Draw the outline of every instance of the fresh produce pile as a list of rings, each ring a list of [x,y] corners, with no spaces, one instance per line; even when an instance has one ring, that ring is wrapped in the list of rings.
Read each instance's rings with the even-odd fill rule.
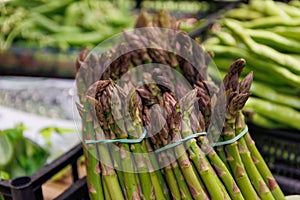
[[[122,0],[114,1],[66,0],[67,1],[53,0],[37,0],[33,1],[15,0],[10,1],[3,1],[0,5],[1,10],[0,23],[1,30],[0,37],[0,50],[7,50],[12,46],[31,47],[35,48],[48,47],[58,48],[61,50],[66,50],[70,48],[82,47],[88,45],[92,47],[114,34],[118,33],[125,28],[132,27],[132,23],[134,18],[130,12],[131,6],[131,2]]]
[[[76,78],[79,100],[77,106],[82,118],[83,130],[82,128],[83,139],[90,140],[111,140],[138,139],[144,134],[143,125],[148,133],[146,138],[137,143],[130,144],[121,142],[111,144],[91,143],[85,145],[84,152],[86,157],[88,186],[91,199],[223,199],[285,199],[283,194],[255,145],[248,132],[235,142],[214,147],[210,145],[210,138],[219,133],[219,142],[231,140],[244,131],[246,126],[242,109],[250,95],[250,88],[253,76],[252,72],[248,73],[243,79],[239,80],[246,63],[245,59],[239,59],[232,63],[223,81],[224,92],[220,92],[222,85],[212,84],[207,73],[207,56],[198,46],[188,42],[180,43],[173,37],[160,37],[160,29],[155,29],[154,35],[148,37],[137,30],[132,33],[123,32],[128,45],[121,43],[109,51],[101,54],[88,54],[87,49],[79,54],[76,64],[77,74]],[[145,68],[141,74],[136,73],[136,77],[141,77],[143,85],[130,77],[118,84],[119,79],[128,72],[132,73],[136,66],[151,63],[157,63],[169,65],[173,69],[179,72],[193,87],[189,92],[184,91],[181,79],[159,66],[149,70]],[[208,132],[207,136],[199,135],[164,151],[160,151],[169,145],[200,132],[211,130],[213,111],[218,111],[220,107],[214,107],[214,102],[222,101],[226,96],[224,119],[218,113],[220,118],[217,122],[221,127],[221,133],[217,130]],[[167,28],[178,29],[177,22],[166,13],[162,13],[150,22],[143,12],[137,22],[135,27],[143,27],[156,26]],[[184,58],[175,53],[156,48],[160,43],[170,45],[179,50],[187,57],[192,58],[199,64],[197,69]],[[130,47],[140,48],[113,59],[115,53]],[[162,127],[157,134],[151,134],[156,127]],[[144,43],[150,43],[154,48],[145,48]],[[178,100],[178,94],[184,96]],[[164,110],[155,109],[158,106]],[[183,33],[182,37],[189,37]],[[130,96],[126,95],[131,90]]]
[[[248,115],[252,122],[258,125],[269,128],[275,128],[300,129],[300,45],[300,5],[299,1],[292,1],[288,4],[280,2],[270,1],[251,0],[248,4],[243,4],[238,8],[231,10],[224,14],[224,18],[219,20],[216,24],[212,26],[211,33],[216,36],[208,39],[204,42],[205,49],[213,52],[214,56],[214,61],[221,71],[221,74],[225,74],[227,67],[232,60],[242,57],[247,60],[247,66],[242,76],[245,76],[250,70],[254,70],[254,81],[250,90],[253,95],[247,103],[244,110],[248,111]]]

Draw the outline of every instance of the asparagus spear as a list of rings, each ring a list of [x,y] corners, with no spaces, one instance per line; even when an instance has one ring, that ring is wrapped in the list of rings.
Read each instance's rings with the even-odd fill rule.
[[[152,183],[155,196],[156,199],[170,199],[169,191],[168,190],[164,179],[160,171],[160,170],[153,171],[158,168],[158,166],[157,161],[154,154],[149,152],[153,151],[148,141],[148,139],[146,139],[141,142],[141,146],[140,153],[143,153],[144,158],[144,162],[148,163],[147,164]],[[142,117],[141,111],[142,107],[143,107],[142,102],[140,97],[136,91],[132,92],[134,93],[130,93],[130,98],[129,105],[125,105],[124,107],[129,107],[129,116],[126,115],[125,121],[127,129],[129,133],[129,137],[131,138],[135,138],[136,139],[142,135],[142,121],[141,117]],[[132,123],[129,122],[129,119],[132,119]],[[151,92],[155,93],[155,89]],[[138,148],[134,148],[135,151]],[[149,89],[152,87],[148,87]],[[149,155],[147,154],[150,153]]]
[[[163,191],[164,197],[165,199],[170,200],[171,198],[170,191],[166,182],[165,178],[164,178],[162,173],[157,162],[157,160],[155,154],[153,153],[153,149],[151,145],[150,146],[150,142],[147,138],[146,140],[146,143],[147,149],[150,154],[149,157],[150,157],[149,160],[155,169],[158,169],[155,172],[155,174],[158,180],[160,186]],[[152,180],[153,184],[156,184],[158,182],[153,180],[152,176],[151,175]],[[152,175],[154,176],[154,174],[152,173],[149,174]],[[160,199],[158,196],[157,199]]]
[[[150,161],[149,163],[150,157],[145,153],[148,153],[145,141],[142,141],[141,144],[135,144],[133,149],[132,147],[133,152],[139,153],[143,153],[143,154],[142,158],[144,163],[147,164],[146,167],[150,174],[146,173],[145,172],[143,176],[147,175],[149,176],[150,183],[146,183],[148,182],[148,177],[141,177],[142,173],[141,172],[139,173],[140,179],[142,183],[143,192],[148,189],[152,197],[158,199],[163,199],[165,198],[160,184],[156,173],[153,169],[152,163]],[[135,139],[139,138],[142,134],[142,122],[139,116],[140,116],[139,109],[138,107],[142,106],[141,104],[141,100],[138,95],[137,93],[133,93],[131,98],[130,105],[131,116],[133,120],[133,124],[132,124],[126,120],[125,121],[127,128],[129,132],[129,138],[135,138]],[[127,116],[126,119],[128,119]],[[139,163],[136,164],[139,165]]]
[[[109,186],[107,186],[103,178],[103,177],[102,175],[101,179],[103,186],[103,191],[105,199],[106,200],[111,200],[111,199],[108,189]]]
[[[250,152],[246,144],[244,137],[241,137],[239,141],[240,149],[242,149],[243,153],[241,153],[242,159],[245,165],[246,170],[251,180],[251,181],[255,188],[261,199],[274,199],[269,189],[265,183],[261,175],[257,169],[251,157]],[[239,93],[242,94],[248,94],[253,80],[253,75],[254,74],[250,73],[239,83]],[[240,110],[236,116],[236,123],[235,125],[236,129],[236,133],[238,133],[242,132],[245,127],[242,114]]]
[[[110,196],[113,198],[124,199],[118,180],[111,161],[110,154],[107,150],[107,147],[105,147],[101,145],[97,146],[97,151],[99,151],[99,155],[101,155],[99,159],[101,159],[100,164],[101,168],[99,166],[99,170],[101,169],[101,172],[106,185],[114,184],[116,186],[113,188],[108,188]],[[95,130],[93,127],[92,122],[92,118],[88,116],[87,120],[90,124],[90,131],[95,132],[95,136],[94,139],[99,139],[99,137],[101,138],[105,137],[103,135],[102,129],[99,127],[95,126]],[[92,139],[88,137],[87,139]],[[99,196],[95,197],[98,198],[98,197]]]
[[[111,98],[118,98],[117,94],[113,95],[114,87],[113,82],[109,79],[110,83],[106,87],[101,95],[102,98],[101,105],[105,111],[108,118],[108,122],[109,122],[111,127],[110,130],[113,131],[117,138],[122,139],[127,138],[128,135],[125,131],[125,127],[120,111],[120,104],[116,103],[116,99]],[[119,144],[121,160],[122,160],[122,169],[127,171],[123,171],[124,181],[128,199],[140,199],[139,193],[139,189],[136,180],[136,176],[134,172],[134,165],[130,153],[130,149],[128,144]],[[114,115],[111,114],[112,110],[111,106],[114,106]]]
[[[165,153],[167,156],[171,166],[178,185],[179,192],[181,197],[181,199],[192,199],[188,186],[178,165],[175,155],[173,151],[168,151]],[[170,131],[166,123],[165,126],[162,130],[161,132],[165,132],[160,134],[164,136],[169,136],[168,132]],[[160,145],[159,148],[163,147],[163,145]],[[169,137],[168,140],[170,139]]]
[[[226,121],[224,125],[224,139],[227,140],[231,139],[235,137],[234,129],[235,123],[235,118],[236,114],[244,105],[249,96],[248,94],[244,95],[245,94],[239,94],[237,93],[239,85],[238,82],[239,77],[246,63],[244,59],[239,59],[232,64],[229,69],[223,81],[226,90],[226,94],[228,97],[227,109],[226,114]],[[230,167],[236,181],[245,199],[259,199],[254,189],[251,184],[251,182],[246,171],[240,155],[240,149],[238,145],[238,141],[233,143],[225,146],[226,156]]]
[[[179,165],[185,178],[190,189],[190,191],[192,195],[195,199],[206,199],[207,197],[202,187],[201,186],[200,182],[199,182],[188,157],[185,151],[185,149],[184,145],[180,144],[175,147],[174,148],[175,153],[178,158]],[[180,134],[181,126],[181,115],[179,111],[177,106],[173,103],[175,99],[168,93],[166,93],[168,92],[164,93],[164,101],[165,105],[164,106],[167,111],[167,113],[171,114],[170,118],[168,119],[170,120],[169,125],[171,129],[171,134],[172,140],[178,141],[177,140],[181,139],[181,132]],[[215,195],[220,195],[220,198],[222,198],[222,194],[217,194]]]
[[[129,113],[125,116],[124,109],[123,110],[124,106],[121,101],[125,102],[125,95],[119,87],[115,86],[115,88],[113,89],[111,97],[112,101],[113,108],[114,110],[112,111],[116,125],[115,130],[117,132],[116,130],[122,131],[122,130],[126,131],[125,129],[125,125],[128,133],[123,133],[129,138],[135,138],[135,139],[139,138],[142,134],[142,132],[141,127],[137,126],[134,128],[130,122],[128,116],[129,118]],[[134,153],[133,156],[140,181],[140,185],[142,189],[142,198],[147,199],[153,199],[155,198],[154,193],[154,188],[152,188],[152,183],[148,172],[148,168],[145,161],[145,158],[142,153],[142,146],[141,146],[144,142],[130,145],[130,150]]]
[[[171,195],[173,199],[181,199],[181,196],[179,188],[172,168],[169,160],[165,152],[162,152],[158,154],[157,153],[158,161],[161,165],[162,164],[165,177],[168,184],[168,186],[170,189]],[[148,108],[145,107],[144,109],[143,107],[144,113],[143,121],[145,125],[149,125],[150,123],[150,113],[148,109]],[[150,139],[156,149],[160,148],[161,146],[159,143],[160,139],[156,137],[158,136],[151,136]],[[165,130],[167,129],[164,129],[161,131]],[[159,135],[161,135],[160,132]]]
[[[223,146],[216,146],[216,150],[218,154],[211,147],[206,137],[201,137],[201,136],[197,139],[205,153],[207,151],[207,156],[213,166],[221,179],[225,185],[226,188],[230,195],[234,199],[243,199],[243,197],[238,186],[236,185],[235,181],[231,175],[229,171],[230,169],[228,164],[226,160],[226,155],[224,150],[225,150]],[[208,102],[210,102],[210,96],[207,87],[204,82],[198,82],[197,87],[199,92],[198,93],[200,109],[201,112],[199,116],[199,123],[197,122],[194,115],[191,116],[194,124],[196,122],[199,124],[195,126],[195,127],[199,127],[194,131],[199,132],[204,131],[209,125],[210,120],[207,121],[208,115],[209,117],[211,111],[206,109],[211,107]],[[219,179],[217,179],[221,188],[224,188]],[[218,120],[221,122],[223,121],[220,119]],[[218,109],[216,113],[219,113]]]
[[[221,187],[219,185],[217,180],[218,178],[214,176],[214,174],[211,169],[211,167],[209,163],[205,157],[205,155],[197,144],[195,138],[190,140],[186,142],[187,147],[191,149],[192,155],[191,153],[190,157],[193,162],[205,185],[210,186],[207,189],[212,199],[217,199],[221,198],[226,199],[227,190],[223,191]],[[190,135],[191,131],[190,126],[189,117],[191,110],[188,109],[184,114],[182,122],[182,129],[181,131],[182,137],[187,137]],[[194,98],[196,98],[197,92],[194,90],[187,94],[188,98],[192,103]],[[185,103],[183,102],[180,104],[184,103],[183,105],[185,105]]]
[[[174,193],[174,197],[176,194],[176,198],[181,199],[192,199],[189,189],[184,179],[173,152],[174,151],[169,151],[167,152],[162,152],[158,153],[160,157],[160,153],[164,157],[166,157],[165,161],[167,165],[167,170],[169,170],[170,171],[165,174],[169,173],[173,173],[174,174],[174,178],[172,181],[172,174],[166,176],[170,176],[169,178],[167,177],[167,178],[172,186],[171,191],[176,191],[176,193]],[[166,123],[156,139],[156,141],[161,140],[169,140],[169,128]],[[167,141],[159,143],[155,143],[155,147],[158,149],[163,147],[166,144],[168,144]],[[177,183],[178,188],[176,189],[175,183]],[[157,118],[161,118],[163,116],[161,116]]]
[[[252,159],[256,167],[260,173],[263,179],[267,185],[270,190],[271,190],[272,194],[275,199],[285,199],[285,197],[279,186],[273,176],[264,160],[261,155],[257,149],[255,145],[255,143],[252,139],[249,133],[249,131],[244,137],[245,142],[251,154]],[[244,128],[245,124],[244,118],[242,114],[243,113],[239,113],[239,117],[238,115],[240,126]]]

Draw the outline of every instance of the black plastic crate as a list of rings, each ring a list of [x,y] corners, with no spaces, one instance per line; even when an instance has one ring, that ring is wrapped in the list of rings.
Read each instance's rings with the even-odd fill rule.
[[[3,195],[5,200],[41,200],[45,198],[43,198],[42,185],[49,180],[56,174],[65,168],[65,167],[70,165],[72,169],[73,184],[64,192],[55,199],[58,200],[70,200],[89,199],[88,194],[87,186],[85,178],[79,179],[78,176],[78,167],[77,163],[79,158],[83,155],[83,151],[81,143],[66,153],[31,176],[25,176],[16,178],[12,180],[4,180],[0,181],[0,194]]]

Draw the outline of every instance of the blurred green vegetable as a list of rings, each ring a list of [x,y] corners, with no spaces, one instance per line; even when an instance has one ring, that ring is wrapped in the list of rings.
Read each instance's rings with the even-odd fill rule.
[[[13,149],[13,145],[6,134],[2,132],[0,132],[0,156],[1,154],[0,161],[0,167],[3,166],[7,165],[12,159],[14,151]]]
[[[0,50],[4,50],[8,49],[13,45],[23,45],[27,43],[36,47],[48,47],[59,48],[63,50],[80,47],[87,46],[93,47],[108,37],[121,31],[126,28],[133,27],[134,19],[134,15],[129,11],[133,6],[132,2],[123,0],[107,1],[85,0],[68,0],[64,1],[54,0],[38,0],[30,2],[23,0],[12,0],[14,1],[1,2],[1,6],[0,25],[1,29],[0,38]]]
[[[31,175],[43,167],[46,163],[49,153],[44,149],[37,144],[30,140],[24,137],[23,132],[26,128],[20,124],[13,128],[9,129],[2,130],[0,133],[0,138],[1,146],[0,144],[1,157],[2,163],[1,161],[0,171],[4,171],[8,173],[10,178],[14,178],[20,176]]]
[[[219,26],[212,26],[211,34],[209,38],[203,43],[206,50],[214,52],[214,62],[223,74],[230,62],[239,58],[244,58],[247,62],[247,66],[244,72],[254,71],[254,80],[250,91],[252,95],[245,108],[251,121],[257,125],[269,128],[277,128],[300,129],[299,125],[300,105],[300,27],[300,12],[299,1],[292,1],[288,4],[270,0],[266,1],[256,0],[250,0],[248,4],[242,4],[240,8],[233,9],[225,13],[223,19],[218,20]],[[213,76],[216,72],[211,70],[212,77],[217,77],[217,75]],[[241,75],[245,76],[245,72]]]

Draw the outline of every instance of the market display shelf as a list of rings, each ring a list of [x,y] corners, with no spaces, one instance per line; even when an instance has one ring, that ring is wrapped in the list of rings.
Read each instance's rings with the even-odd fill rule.
[[[275,177],[282,189],[285,195],[300,194],[300,148],[298,143],[300,135],[299,131],[291,131],[266,129],[253,125],[249,124],[249,129],[262,155],[268,164]],[[29,199],[34,200],[38,200],[43,199],[42,185],[45,183],[67,166],[72,166],[72,170],[73,184],[54,200],[74,200],[89,199],[87,186],[85,177],[80,179],[78,177],[78,168],[77,161],[83,154],[82,144],[79,144],[68,152],[30,177],[21,177],[11,180],[6,180],[0,181],[0,192],[4,197],[5,200],[25,200]]]
[[[74,78],[75,74],[74,65],[78,54],[81,50],[71,50],[64,52],[47,48],[42,49],[36,48],[29,48],[18,46],[14,46],[8,50],[2,51],[0,53],[0,58],[2,61],[1,65],[1,70],[0,75],[27,76],[49,77],[66,78]]]

